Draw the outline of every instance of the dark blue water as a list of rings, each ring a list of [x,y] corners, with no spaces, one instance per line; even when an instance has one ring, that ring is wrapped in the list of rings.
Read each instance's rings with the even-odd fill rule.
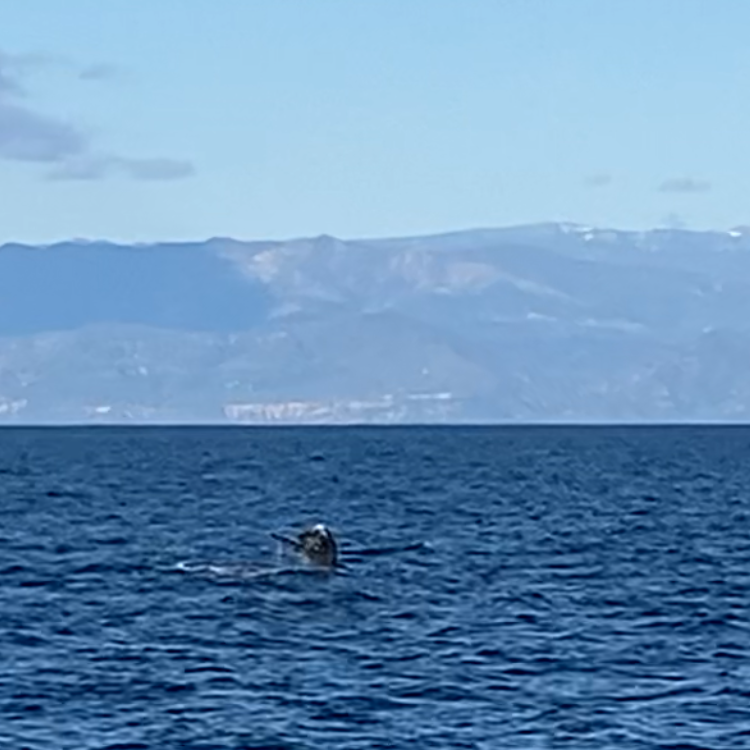
[[[710,748],[750,748],[750,428],[593,428],[425,429],[64,429],[0,431],[0,747],[15,750],[282,748]],[[269,533],[293,530],[310,521],[327,521],[339,536],[347,569],[332,575],[298,568],[283,558]],[[209,561],[225,574],[179,570],[184,561]]]

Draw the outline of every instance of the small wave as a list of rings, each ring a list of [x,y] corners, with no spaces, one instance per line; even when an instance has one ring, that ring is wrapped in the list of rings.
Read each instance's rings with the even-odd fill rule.
[[[355,560],[359,558],[366,558],[427,549],[432,549],[431,545],[427,542],[417,542],[404,545],[358,549],[343,549],[342,554],[349,560]]]
[[[236,582],[273,578],[284,576],[327,573],[328,571],[303,567],[273,566],[249,562],[199,562],[183,561],[178,563],[173,570],[177,572]]]
[[[342,556],[346,559],[337,563],[335,568],[331,570],[294,563],[283,565],[272,565],[247,561],[224,562],[218,561],[179,561],[170,571],[175,572],[238,581],[243,581],[292,575],[309,574],[319,575],[324,574],[349,575],[351,570],[347,563],[360,562],[368,558],[431,548],[427,542],[418,542],[405,545],[352,550],[346,549],[342,550]],[[287,541],[277,536],[280,541]]]

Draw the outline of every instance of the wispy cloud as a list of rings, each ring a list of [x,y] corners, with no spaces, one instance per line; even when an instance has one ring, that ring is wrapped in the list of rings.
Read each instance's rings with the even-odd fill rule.
[[[112,158],[104,155],[93,154],[88,151],[81,155],[63,160],[59,163],[52,166],[46,174],[46,178],[53,181],[64,180],[84,181],[105,179],[113,174]]]
[[[120,168],[126,172],[134,179],[150,181],[159,180],[177,180],[191,176],[194,172],[194,167],[190,161],[166,158],[136,159],[120,159],[119,161]]]
[[[28,73],[50,65],[67,65],[66,61],[42,55],[10,55],[0,51],[0,160],[45,164],[49,167],[46,178],[57,180],[98,180],[118,175],[137,180],[176,180],[190,177],[194,172],[193,165],[187,160],[165,157],[145,158],[119,154],[103,153],[97,149],[89,133],[80,125],[42,111],[30,104],[25,78]],[[118,74],[118,69],[105,63],[78,69],[78,77],[87,80],[108,80]]]
[[[17,96],[23,94],[23,88],[17,79],[19,75],[19,57],[9,55],[0,50],[0,97],[5,97],[13,95]]]
[[[592,188],[600,188],[608,186],[612,184],[614,180],[613,176],[608,173],[597,173],[586,176],[584,179],[584,186]]]
[[[679,177],[665,180],[660,184],[658,188],[660,192],[677,193],[702,193],[710,191],[712,186],[710,182],[704,180],[691,177]]]
[[[98,63],[83,67],[78,70],[78,75],[79,79],[89,81],[108,81],[115,80],[121,77],[122,71],[116,66],[106,63]]]
[[[75,157],[87,151],[89,146],[86,136],[76,127],[62,120],[47,116],[11,102],[7,102],[0,98],[0,158],[8,160],[47,163],[56,163]]]
[[[51,169],[46,176],[51,180],[99,180],[118,175],[123,175],[135,180],[148,181],[163,181],[184,179],[194,174],[194,167],[190,161],[164,158],[128,158],[103,154],[84,153],[83,155],[65,160]]]
[[[27,79],[33,75],[47,71],[57,71],[85,81],[107,81],[120,78],[123,72],[121,68],[110,63],[102,62],[82,65],[71,59],[61,55],[41,53],[11,54],[0,50],[0,67],[7,77],[12,77],[16,79],[15,86],[17,92],[20,87],[20,81]]]

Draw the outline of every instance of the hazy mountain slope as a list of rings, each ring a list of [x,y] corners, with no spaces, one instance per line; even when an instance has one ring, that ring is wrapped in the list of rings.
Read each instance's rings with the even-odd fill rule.
[[[127,247],[104,243],[67,242],[40,249],[8,244],[0,248],[0,419],[15,421],[159,420],[164,421],[365,421],[745,419],[750,409],[750,235],[746,232],[619,232],[567,225],[548,224],[409,238],[345,241],[326,236],[278,242],[247,242],[218,238],[201,243]]]
[[[189,330],[227,330],[248,327],[262,320],[268,310],[270,301],[265,287],[242,277],[231,263],[222,258],[209,244],[165,245],[126,247],[103,243],[71,243],[39,248],[8,244],[0,249],[0,334],[22,334],[72,328],[102,322],[141,324]]]

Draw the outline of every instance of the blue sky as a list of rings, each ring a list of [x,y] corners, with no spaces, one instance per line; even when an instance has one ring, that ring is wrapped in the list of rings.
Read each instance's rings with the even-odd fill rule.
[[[750,222],[750,43],[750,4],[744,0],[254,0],[27,0],[0,4],[0,240],[45,242],[72,236],[129,240],[198,239],[216,235],[252,239],[328,233],[343,237],[402,235],[550,220],[629,228],[683,224],[689,227],[721,229]]]

